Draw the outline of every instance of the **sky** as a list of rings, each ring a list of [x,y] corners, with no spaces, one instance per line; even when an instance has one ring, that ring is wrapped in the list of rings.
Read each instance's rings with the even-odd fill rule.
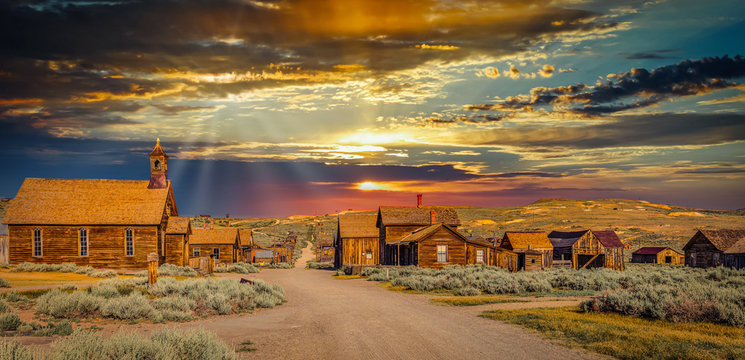
[[[381,205],[415,205],[417,192],[431,205],[508,206],[528,204],[542,198],[627,198],[702,208],[745,209],[745,7],[739,0],[727,1],[453,0],[213,0],[127,1],[9,0],[0,7],[0,197],[13,197],[26,177],[63,178],[149,179],[148,154],[159,137],[169,158],[169,172],[180,213],[261,217],[332,213],[349,209],[374,209]]]

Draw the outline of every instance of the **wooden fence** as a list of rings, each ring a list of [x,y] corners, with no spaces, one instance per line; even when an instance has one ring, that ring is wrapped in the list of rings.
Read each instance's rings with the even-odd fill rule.
[[[7,264],[9,261],[9,239],[7,235],[0,235],[0,264]]]

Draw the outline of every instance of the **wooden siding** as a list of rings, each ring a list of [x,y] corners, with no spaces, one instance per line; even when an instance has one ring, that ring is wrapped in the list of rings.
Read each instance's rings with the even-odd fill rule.
[[[140,269],[147,267],[147,255],[154,252],[158,253],[159,226],[49,226],[9,225],[9,263],[16,264],[24,262],[45,263],[56,263],[71,262],[81,266],[91,266],[99,268]],[[32,241],[33,229],[38,227],[42,232],[42,256],[38,257],[33,256]],[[88,256],[79,256],[78,237],[80,227],[88,229]],[[132,228],[134,232],[133,236],[134,256],[125,256],[125,232],[126,228]]]
[[[470,243],[466,243],[466,264],[489,265],[493,265],[493,258],[492,249],[486,246]],[[477,262],[477,250],[483,250],[483,262]]]
[[[664,264],[666,263],[676,265],[680,265],[684,264],[685,256],[671,249],[665,249],[656,254],[632,254],[632,263],[649,263]],[[670,261],[668,263],[668,257]]]
[[[552,259],[558,262],[565,260],[571,260],[571,267],[575,269],[582,268],[590,258],[596,255],[602,256],[602,262],[596,262],[597,258],[588,267],[599,267],[595,264],[599,264],[603,267],[619,270],[624,270],[623,248],[611,248],[605,247],[602,243],[591,231],[588,231],[583,235],[570,247],[554,247]]]
[[[467,265],[466,250],[466,242],[443,227],[427,238],[419,242],[418,247],[418,266],[428,268],[441,268],[448,265]],[[437,261],[437,245],[447,245],[447,261],[443,263]]]
[[[687,243],[685,251],[685,264],[692,267],[705,268],[723,265],[723,252],[719,250],[704,236],[699,232]]]
[[[338,242],[341,246],[340,252],[341,260],[341,265],[375,265],[380,264],[379,253],[379,238],[343,238]],[[372,259],[367,259],[366,255],[367,251],[372,253]]]
[[[519,263],[523,263],[523,268],[520,270],[529,271],[536,271],[545,269],[542,259],[544,259],[545,253],[541,252],[540,254],[526,253],[518,253]]]
[[[213,254],[213,249],[218,248],[220,253],[219,256],[219,263],[233,263],[236,262],[237,253],[237,249],[236,245],[220,244],[189,244],[189,256],[193,258],[193,252],[194,248],[200,248],[200,256],[208,256]],[[215,263],[218,263],[218,259],[215,259]]]
[[[187,250],[188,244],[187,245],[186,235],[182,234],[168,234],[166,237],[166,251],[165,262],[171,264],[182,266],[187,266],[188,262],[189,254]]]
[[[502,248],[498,248],[494,250],[493,263],[494,266],[503,268],[508,270],[512,272],[517,272],[517,267],[518,257],[516,253]]]
[[[732,267],[736,269],[741,269],[745,268],[745,254],[725,254],[724,256],[724,260],[725,266]]]
[[[381,264],[394,265],[396,264],[395,250],[391,246],[387,246],[387,244],[400,240],[407,235],[421,228],[423,226],[399,225],[392,225],[390,226],[382,226],[380,229],[380,247],[379,251],[382,256],[381,260]]]
[[[8,264],[9,260],[9,252],[8,254],[9,242],[8,235],[0,235],[0,264]]]

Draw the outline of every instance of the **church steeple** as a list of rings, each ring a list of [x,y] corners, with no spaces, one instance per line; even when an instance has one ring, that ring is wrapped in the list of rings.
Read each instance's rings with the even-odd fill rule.
[[[168,156],[161,147],[159,138],[158,137],[155,147],[150,153],[150,182],[148,188],[153,189],[161,189],[167,187],[167,162]]]

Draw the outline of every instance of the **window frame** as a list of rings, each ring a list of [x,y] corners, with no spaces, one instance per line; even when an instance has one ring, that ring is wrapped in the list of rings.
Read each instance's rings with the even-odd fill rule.
[[[484,249],[476,249],[476,262],[479,263],[484,263]]]
[[[196,247],[194,248],[192,248],[192,253],[193,257],[200,257],[201,253],[200,248]]]
[[[219,260],[220,258],[220,248],[213,248],[212,254],[214,259]]]
[[[437,244],[436,247],[437,253],[437,257],[436,262],[439,263],[447,263],[448,248],[448,244]],[[442,253],[444,256],[444,260],[441,261],[440,256]],[[444,252],[441,252],[441,247],[444,247]]]
[[[134,247],[134,229],[132,228],[126,228],[125,231],[124,248],[125,246],[125,256],[129,257],[133,257],[135,252]],[[131,253],[127,252],[129,251],[131,247]]]
[[[365,258],[369,260],[373,260],[371,259],[373,258],[372,251],[366,251],[365,254]]]
[[[89,255],[89,233],[87,228],[79,228],[78,233],[78,249],[79,257],[88,257]],[[83,243],[85,243],[85,254],[83,254]]]
[[[43,242],[42,229],[38,227],[35,227],[32,231],[32,257],[43,257]],[[37,233],[38,235],[38,247],[37,244]],[[36,254],[37,250],[38,250],[39,255]]]

